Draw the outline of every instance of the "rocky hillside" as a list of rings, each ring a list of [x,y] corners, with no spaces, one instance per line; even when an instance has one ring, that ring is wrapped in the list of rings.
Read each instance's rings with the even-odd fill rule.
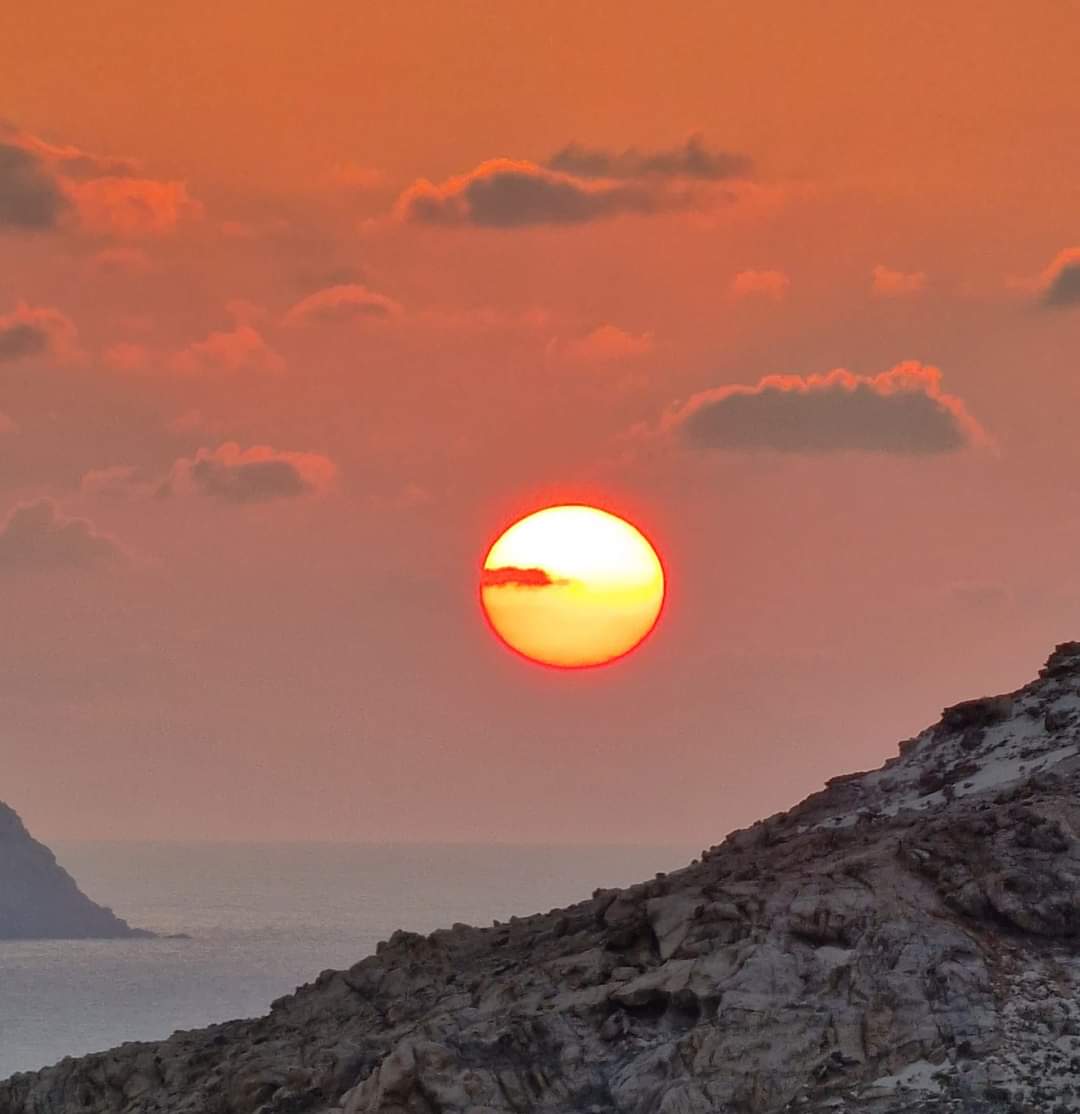
[[[0,939],[53,938],[109,938],[148,934],[133,929],[109,910],[94,903],[81,892],[72,877],[60,866],[49,849],[31,837],[17,814],[8,806],[0,801]]]
[[[1067,1114],[1080,1106],[1080,643],[1059,646],[1036,681],[1012,694],[957,704],[877,771],[840,777],[797,807],[733,834],[684,870],[622,890],[604,890],[571,907],[481,929],[458,925],[425,937],[402,931],[348,971],[326,972],[257,1020],[235,1022],[75,1060],[0,1085],[1,1114],[122,1111],[215,1114],[550,1112],[693,1114],[1029,1112]]]

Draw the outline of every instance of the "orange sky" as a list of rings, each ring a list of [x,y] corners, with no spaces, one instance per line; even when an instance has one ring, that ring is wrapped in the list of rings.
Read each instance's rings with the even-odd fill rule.
[[[790,803],[839,771],[878,763],[949,701],[1026,680],[1052,644],[1080,630],[1078,547],[1080,269],[1064,251],[1078,247],[1080,9],[1070,3],[756,4],[534,3],[198,3],[164,7],[95,1],[27,6],[0,31],[0,586],[7,645],[0,655],[0,792],[48,837],[713,842],[731,828]],[[476,569],[498,525],[545,502],[591,500],[625,513],[659,543],[670,580],[664,623],[639,652],[609,669],[572,676],[531,669],[495,644],[476,607]]]

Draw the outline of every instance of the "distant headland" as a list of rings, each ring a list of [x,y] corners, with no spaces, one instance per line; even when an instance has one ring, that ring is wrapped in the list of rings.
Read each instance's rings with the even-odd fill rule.
[[[33,838],[15,811],[0,801],[0,939],[74,939],[152,937],[153,933],[134,928],[107,908],[96,904],[81,891],[72,876],[59,865],[50,849]]]

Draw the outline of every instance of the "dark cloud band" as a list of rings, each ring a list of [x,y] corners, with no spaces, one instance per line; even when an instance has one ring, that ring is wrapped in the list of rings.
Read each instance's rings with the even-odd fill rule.
[[[631,148],[618,152],[571,143],[554,154],[546,163],[549,168],[582,177],[599,178],[683,177],[705,180],[718,180],[748,176],[752,168],[751,160],[741,154],[709,149],[702,135],[690,136],[681,146],[651,151]]]
[[[400,217],[408,222],[449,226],[469,225],[492,228],[577,224],[629,213],[642,215],[685,206],[679,199],[644,183],[630,182],[602,183],[588,182],[526,162],[496,160],[479,165],[473,172],[437,185],[423,180],[413,185],[399,200],[397,210]]]
[[[744,156],[709,149],[700,136],[693,136],[680,146],[648,152],[633,148],[619,152],[570,144],[559,151],[544,165],[525,160],[497,159],[484,162],[469,172],[437,184],[421,178],[400,196],[395,210],[400,220],[420,224],[498,228],[580,224],[627,214],[648,215],[699,208],[734,199],[733,186],[719,186],[720,182],[748,177],[752,165]]]
[[[281,451],[265,446],[255,446],[246,450],[231,442],[214,449],[200,449],[194,458],[177,460],[168,478],[157,489],[160,496],[176,494],[198,494],[233,504],[256,504],[322,493],[331,487],[336,476],[336,469],[332,461],[321,454]]]
[[[500,566],[481,570],[481,587],[486,588],[497,588],[506,587],[533,589],[568,584],[567,580],[554,578],[544,569],[536,567]]]
[[[669,416],[668,422],[689,444],[711,448],[748,451],[761,450],[812,455],[848,451],[919,455],[950,453],[988,440],[986,435],[960,399],[941,392],[941,373],[935,368],[911,362],[870,378],[841,370],[813,376],[769,376],[754,386],[734,385],[701,392]]]

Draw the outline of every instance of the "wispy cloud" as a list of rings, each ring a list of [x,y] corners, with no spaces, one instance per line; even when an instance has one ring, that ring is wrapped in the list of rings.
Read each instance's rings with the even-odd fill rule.
[[[319,290],[298,301],[284,314],[283,323],[292,326],[349,322],[369,320],[382,321],[400,318],[404,314],[401,305],[392,299],[361,284],[350,283],[336,285]]]
[[[873,269],[871,277],[871,290],[877,297],[892,298],[908,297],[922,292],[925,288],[927,275],[923,272],[905,272],[891,268],[879,263]]]

